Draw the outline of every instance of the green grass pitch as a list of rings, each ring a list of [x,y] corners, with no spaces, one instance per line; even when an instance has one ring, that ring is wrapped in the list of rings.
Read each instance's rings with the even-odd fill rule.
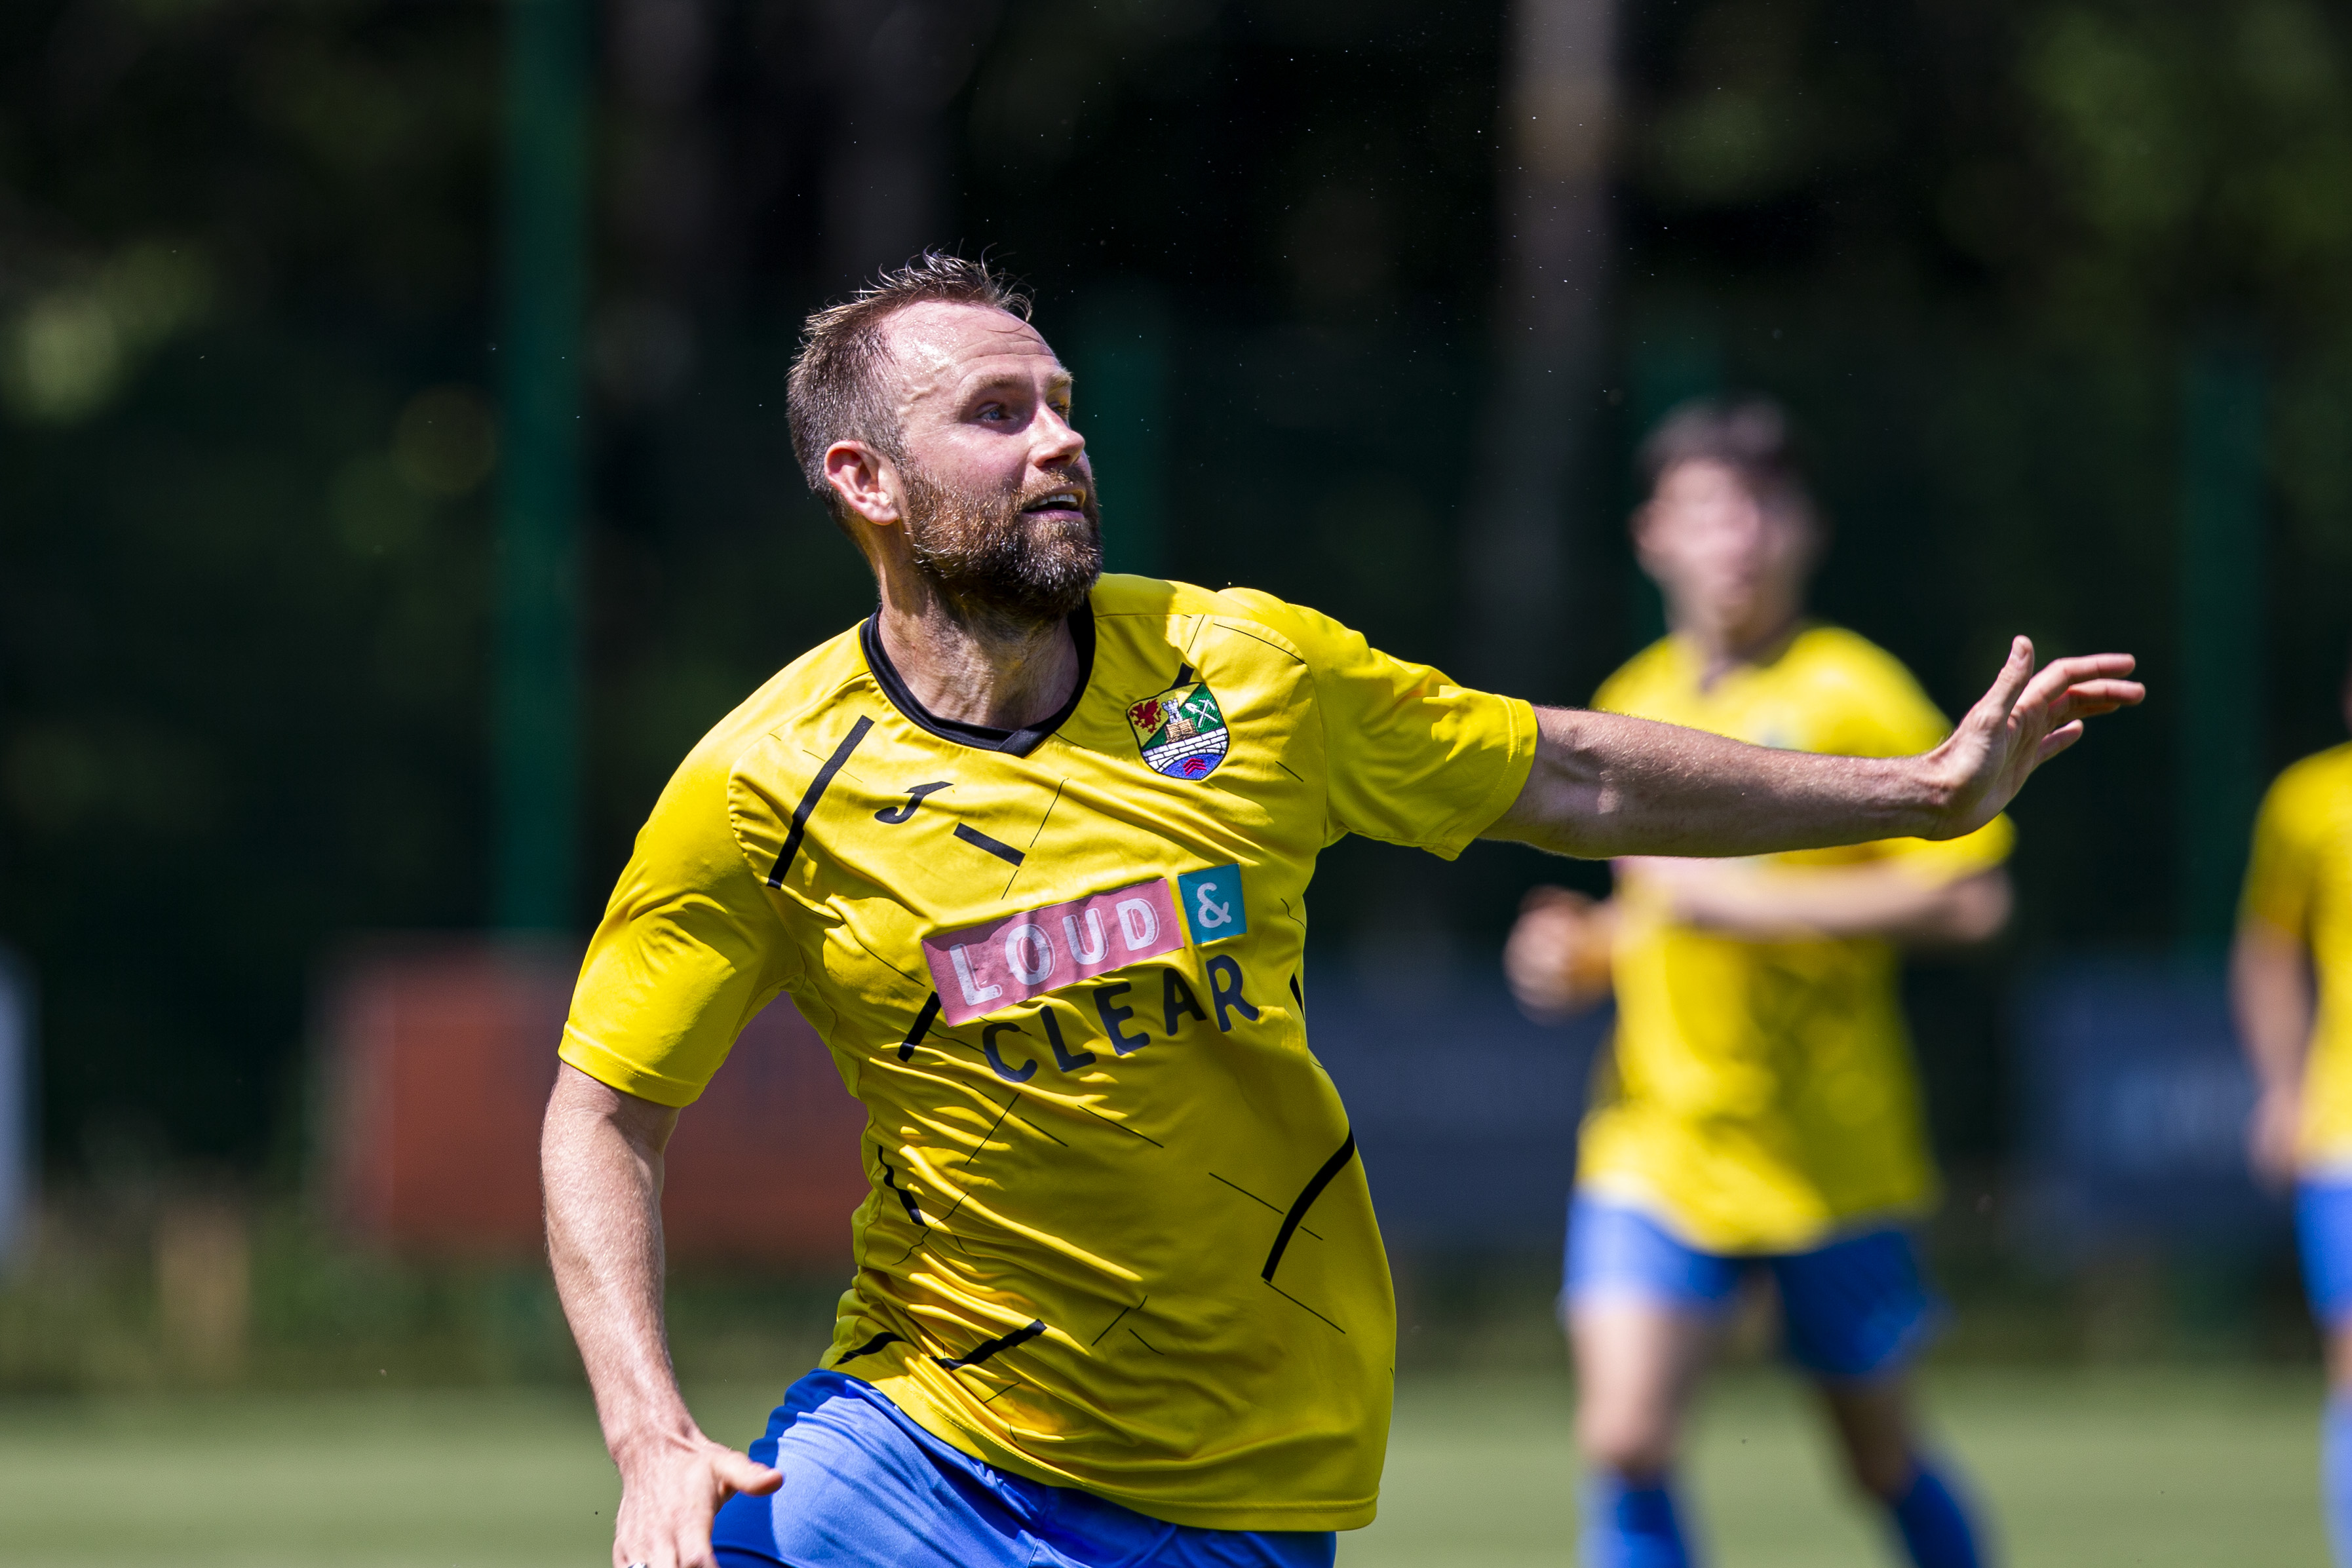
[[[0,1403],[0,1566],[39,1568],[546,1568],[602,1563],[614,1486],[583,1398],[562,1394],[465,1393]],[[2316,1372],[2215,1371],[1946,1372],[1932,1379],[1938,1427],[1997,1508],[2011,1568],[2324,1568],[2315,1497]],[[1381,1521],[1341,1538],[1342,1568],[1562,1568],[1571,1561],[1574,1497],[1565,1381],[1537,1377],[1491,1381],[1423,1376],[1402,1387]],[[1805,1406],[1785,1380],[1743,1372],[1720,1380],[1700,1413],[1689,1479],[1716,1568],[1829,1568],[1894,1562],[1872,1522],[1844,1503]],[[705,1423],[739,1439],[755,1428],[774,1389],[730,1385],[697,1392]]]

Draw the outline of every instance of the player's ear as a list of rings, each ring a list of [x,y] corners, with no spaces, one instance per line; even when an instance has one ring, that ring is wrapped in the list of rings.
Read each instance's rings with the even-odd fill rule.
[[[877,527],[890,526],[901,520],[899,476],[887,458],[862,441],[845,440],[834,443],[824,454],[824,473],[827,483],[851,513]]]

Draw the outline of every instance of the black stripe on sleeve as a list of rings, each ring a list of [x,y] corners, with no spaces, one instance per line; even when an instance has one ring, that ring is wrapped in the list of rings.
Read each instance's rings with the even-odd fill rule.
[[[1343,1144],[1311,1178],[1294,1201],[1285,1217],[1262,1272],[1262,1278],[1270,1283],[1284,1255],[1304,1217],[1321,1193],[1356,1154],[1356,1141],[1351,1130]]]
[[[872,718],[861,716],[836,748],[819,769],[794,810],[784,843],[766,883],[770,887],[780,887],[804,838],[806,825],[813,810],[855,748],[873,727]]]

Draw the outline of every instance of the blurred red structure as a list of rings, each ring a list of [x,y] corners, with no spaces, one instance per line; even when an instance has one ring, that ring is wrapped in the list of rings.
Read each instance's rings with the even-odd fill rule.
[[[579,955],[530,945],[476,942],[373,946],[336,966],[326,988],[322,1019],[328,1059],[324,1153],[337,1211],[359,1239],[414,1256],[518,1259],[541,1249],[538,1135]],[[663,1207],[673,1260],[752,1262],[811,1270],[847,1266],[851,1212],[867,1190],[859,1151],[865,1113],[845,1091],[824,1044],[787,1001],[756,1017],[699,1102],[686,1110],[669,1149]]]

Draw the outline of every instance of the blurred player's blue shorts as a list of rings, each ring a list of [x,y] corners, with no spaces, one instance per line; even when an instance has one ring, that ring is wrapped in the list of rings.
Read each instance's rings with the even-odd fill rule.
[[[2332,1328],[2352,1318],[2352,1176],[2337,1172],[2326,1177],[2301,1182],[2296,1190],[2295,1215],[2299,1255],[2307,1295],[2315,1318]]]
[[[1911,1232],[1897,1227],[1871,1229],[1799,1254],[1717,1255],[1695,1249],[1632,1206],[1578,1193],[1571,1198],[1563,1292],[1570,1303],[1634,1297],[1706,1315],[1721,1313],[1751,1270],[1767,1270],[1776,1283],[1782,1306],[1786,1353],[1797,1364],[1828,1379],[1868,1379],[1895,1374],[1907,1366],[1933,1338],[1945,1314],[1940,1301],[1927,1286]]]
[[[733,1497],[719,1511],[712,1540],[719,1568],[1331,1568],[1337,1553],[1332,1532],[1241,1531],[1176,1526],[1152,1519],[1082,1490],[1052,1487],[1008,1475],[959,1451],[916,1424],[874,1387],[836,1373],[818,1371],[797,1380],[749,1455],[783,1471],[783,1487],[769,1497]]]

